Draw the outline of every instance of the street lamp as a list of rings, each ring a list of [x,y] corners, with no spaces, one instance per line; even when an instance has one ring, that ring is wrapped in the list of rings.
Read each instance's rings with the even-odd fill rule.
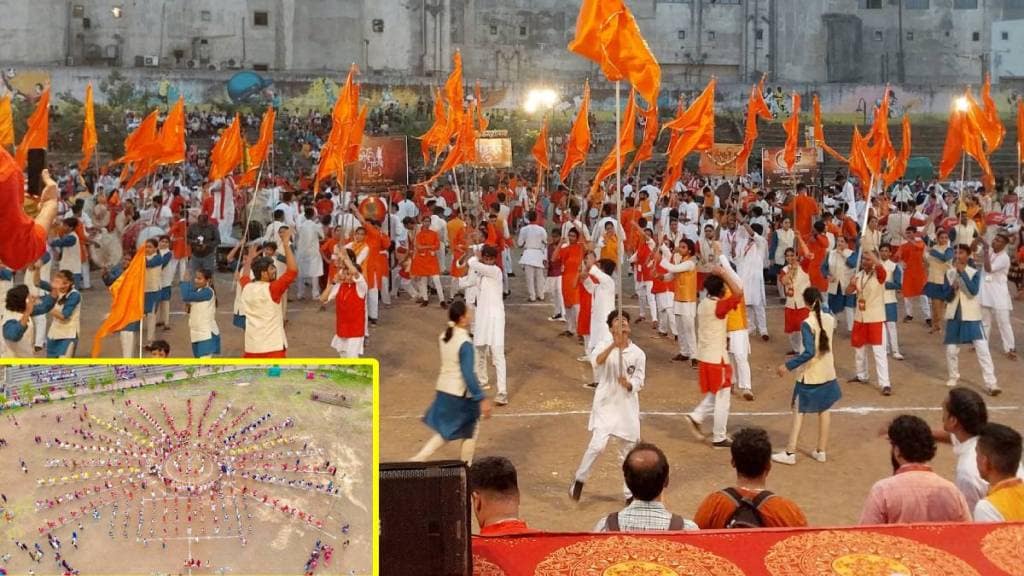
[[[523,106],[525,112],[531,114],[540,109],[551,109],[558,101],[558,93],[554,90],[550,88],[533,88],[528,91]]]
[[[967,98],[963,96],[956,98],[955,104],[957,111],[962,112],[967,112],[969,109],[969,102]]]

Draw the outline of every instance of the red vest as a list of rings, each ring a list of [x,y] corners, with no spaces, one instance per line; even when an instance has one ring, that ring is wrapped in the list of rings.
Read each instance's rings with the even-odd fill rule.
[[[365,298],[360,298],[357,292],[356,283],[345,283],[340,285],[336,300],[336,335],[341,338],[357,338],[365,336],[366,309]]]

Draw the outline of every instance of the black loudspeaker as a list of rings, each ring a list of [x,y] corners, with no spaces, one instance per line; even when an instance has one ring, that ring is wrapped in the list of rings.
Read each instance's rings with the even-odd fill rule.
[[[379,471],[380,549],[380,573],[384,576],[468,576],[472,575],[471,522],[467,468],[462,461],[440,461],[427,463],[381,463]]]

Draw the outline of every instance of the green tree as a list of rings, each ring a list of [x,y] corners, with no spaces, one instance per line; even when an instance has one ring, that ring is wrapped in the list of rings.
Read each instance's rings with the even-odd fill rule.
[[[30,383],[26,383],[21,386],[20,392],[21,400],[24,402],[31,402],[34,396],[34,387]]]
[[[165,381],[171,381],[174,377],[174,372],[165,372]]]
[[[8,400],[7,396],[3,394],[0,394],[0,407],[4,406],[7,404]]]

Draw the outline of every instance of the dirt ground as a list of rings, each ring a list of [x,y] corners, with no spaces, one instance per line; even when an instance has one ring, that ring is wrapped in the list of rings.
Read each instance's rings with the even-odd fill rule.
[[[576,361],[583,348],[568,338],[557,336],[563,325],[547,321],[551,305],[527,303],[522,271],[512,281],[513,294],[506,302],[506,349],[511,403],[482,424],[476,455],[505,455],[518,466],[523,518],[532,526],[551,531],[589,531],[602,516],[621,508],[622,471],[611,446],[596,464],[579,503],[572,502],[566,492],[589,439],[587,424],[593,393],[581,385],[590,379],[590,366]],[[854,353],[847,334],[841,334],[835,350],[843,397],[833,415],[828,462],[821,465],[804,454],[815,448],[816,420],[806,418],[796,466],[775,465],[769,477],[769,489],[796,500],[814,526],[855,524],[871,484],[891,473],[888,443],[878,434],[899,413],[914,413],[940,427],[941,402],[947,392],[943,348],[937,336],[928,336],[922,320],[899,326],[901,347],[906,361],[889,360],[894,395],[884,398],[873,385],[844,383],[854,372]],[[643,440],[659,445],[669,457],[672,478],[664,499],[669,509],[690,518],[706,494],[734,481],[728,450],[717,450],[693,440],[682,419],[699,399],[695,369],[672,360],[676,342],[655,338],[649,324],[633,327],[633,339],[647,354],[647,383],[640,395]],[[447,318],[436,304],[422,310],[406,303],[387,311],[383,325],[375,331],[367,354],[381,359],[381,462],[409,459],[432,434],[419,420],[433,398],[438,358],[436,339]],[[788,345],[782,329],[782,311],[768,286],[770,342],[752,338],[751,364],[756,401],[748,402],[733,395],[730,432],[749,424],[766,428],[777,450],[785,445],[791,421],[789,409],[794,379],[775,375],[775,367],[784,361]],[[999,342],[993,342],[996,372],[1004,393],[988,400],[993,419],[1022,430],[1024,422],[1020,407],[1024,393],[1021,365],[1002,356]],[[981,390],[980,371],[973,353],[964,347],[961,356],[962,384]],[[949,446],[940,446],[934,469],[951,479],[955,462]],[[458,458],[458,447],[452,444],[439,451],[436,458]],[[1024,318],[1019,304],[1012,319],[1019,339]],[[636,300],[630,298],[632,279],[626,279],[627,310],[635,314]]]
[[[37,511],[36,500],[54,498],[75,489],[98,484],[92,481],[37,487],[37,479],[73,474],[70,468],[46,466],[50,459],[103,458],[103,452],[86,454],[33,443],[34,436],[101,445],[101,438],[87,440],[74,435],[83,401],[88,405],[90,415],[107,422],[130,415],[148,427],[140,413],[124,405],[124,399],[143,406],[161,426],[168,428],[159,406],[164,402],[179,429],[186,428],[188,399],[192,401],[194,435],[210,391],[218,393],[205,420],[207,431],[226,407],[220,426],[226,427],[241,415],[233,433],[270,412],[269,424],[255,427],[251,435],[291,417],[295,424],[279,433],[287,441],[269,446],[261,443],[278,436],[273,432],[262,437],[255,454],[266,455],[275,467],[292,459],[285,452],[305,450],[302,463],[316,465],[329,461],[338,470],[333,478],[327,471],[275,472],[280,477],[326,483],[331,478],[340,489],[337,495],[228,476],[221,481],[234,486],[235,492],[217,500],[217,515],[229,516],[217,528],[209,511],[210,498],[205,495],[193,499],[192,537],[188,539],[185,496],[178,503],[179,522],[174,522],[175,505],[162,499],[168,491],[147,474],[148,489],[132,488],[134,499],[118,498],[118,514],[114,518],[111,505],[101,508],[98,521],[89,513],[81,523],[78,551],[72,548],[71,531],[77,529],[77,520],[53,531],[62,544],[60,550],[71,566],[86,574],[192,574],[183,564],[190,556],[204,561],[199,573],[298,574],[319,539],[336,550],[330,565],[317,573],[344,574],[370,574],[372,557],[372,390],[368,383],[351,378],[305,380],[305,371],[285,369],[280,379],[253,372],[228,372],[178,384],[149,386],[120,393],[101,393],[78,397],[79,412],[72,412],[72,399],[15,411],[18,427],[6,412],[0,419],[0,434],[10,445],[0,450],[0,491],[7,496],[14,519],[5,522],[0,514],[0,555],[12,554],[6,566],[15,575],[33,569],[39,574],[59,573],[52,549],[36,528],[79,506],[80,501]],[[250,495],[241,496],[243,486],[323,519],[322,529],[284,513]],[[339,391],[354,400],[351,408],[310,401],[310,391]],[[47,555],[37,565],[13,541],[40,544]],[[117,436],[94,420],[92,433]],[[162,547],[162,528],[168,526],[167,547]],[[18,460],[24,459],[29,471],[23,474]],[[136,523],[142,519],[141,539]]]

